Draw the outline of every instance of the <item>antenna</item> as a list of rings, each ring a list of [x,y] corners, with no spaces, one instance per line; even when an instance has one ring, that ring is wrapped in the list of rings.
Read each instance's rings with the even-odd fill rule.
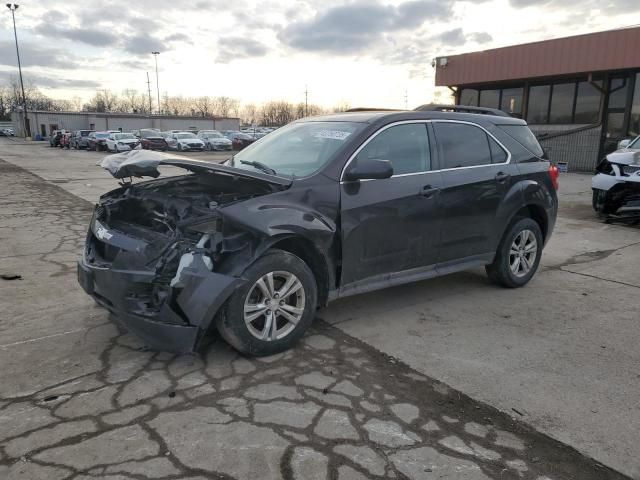
[[[152,109],[151,90],[150,85],[149,74],[150,73],[146,72],[147,78],[148,91],[149,105],[149,114],[152,114],[153,110]]]
[[[405,93],[404,97],[405,103],[405,110],[408,110],[408,88],[405,88]]]
[[[305,85],[305,117],[308,116],[308,87],[309,86]]]

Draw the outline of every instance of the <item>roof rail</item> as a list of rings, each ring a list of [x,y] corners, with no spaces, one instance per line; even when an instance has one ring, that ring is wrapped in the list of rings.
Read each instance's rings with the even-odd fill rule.
[[[471,106],[459,105],[425,104],[414,109],[414,111],[435,111],[448,112],[467,113],[491,115],[506,117],[512,117],[509,114],[498,109]]]
[[[380,108],[375,108],[377,107],[372,108],[364,107],[354,107],[356,108],[351,108],[347,110],[345,110],[345,113],[363,112],[382,111],[399,111],[398,109]]]

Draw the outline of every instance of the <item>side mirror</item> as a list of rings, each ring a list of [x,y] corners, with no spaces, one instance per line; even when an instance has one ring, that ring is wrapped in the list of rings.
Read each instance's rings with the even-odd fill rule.
[[[393,168],[392,164],[389,160],[375,159],[356,159],[345,173],[345,180],[349,181],[353,181],[369,179],[383,179],[390,178],[393,174]]]
[[[624,139],[620,141],[619,140],[617,147],[619,149],[623,149],[628,147],[631,142],[631,139]]]

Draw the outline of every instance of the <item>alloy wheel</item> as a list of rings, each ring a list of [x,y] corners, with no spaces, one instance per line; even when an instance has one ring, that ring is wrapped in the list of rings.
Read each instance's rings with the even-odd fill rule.
[[[517,277],[524,277],[530,272],[534,265],[537,257],[538,243],[535,234],[530,230],[526,229],[519,232],[514,239],[510,248],[509,255],[509,265],[511,273]]]
[[[259,278],[250,289],[244,303],[244,320],[248,330],[255,337],[263,341],[274,341],[284,338],[292,332],[302,318],[305,308],[306,297],[303,285],[294,274],[284,271],[274,271],[266,274]]]

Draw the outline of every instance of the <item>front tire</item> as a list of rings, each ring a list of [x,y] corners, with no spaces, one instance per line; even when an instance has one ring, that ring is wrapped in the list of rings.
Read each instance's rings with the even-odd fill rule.
[[[511,225],[501,240],[493,263],[485,267],[488,276],[491,281],[506,288],[517,288],[526,285],[536,273],[540,262],[544,242],[541,229],[538,223],[530,218],[521,218]]]
[[[269,251],[246,270],[242,277],[248,280],[243,286],[237,289],[217,315],[216,324],[218,331],[227,342],[242,353],[257,356],[271,355],[291,348],[303,335],[312,322],[315,315],[317,300],[317,287],[314,275],[306,264],[298,257],[288,252],[273,249]]]

